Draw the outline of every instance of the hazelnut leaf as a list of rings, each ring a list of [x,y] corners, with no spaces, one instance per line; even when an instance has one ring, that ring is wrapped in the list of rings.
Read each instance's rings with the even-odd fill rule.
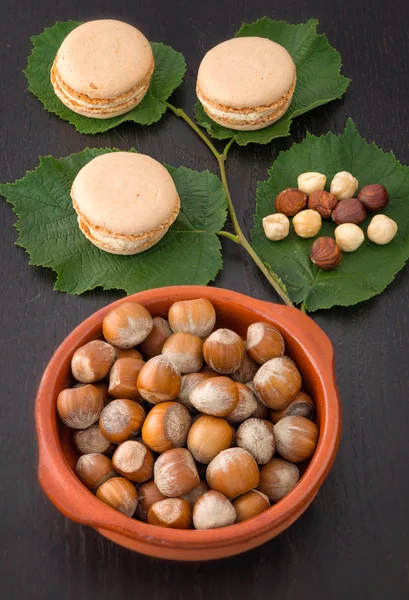
[[[109,119],[95,119],[76,114],[64,105],[55,94],[50,79],[50,70],[60,45],[66,36],[82,23],[75,21],[57,22],[52,28],[46,28],[42,34],[31,38],[33,46],[25,72],[29,85],[29,89],[43,104],[47,111],[53,113],[72,124],[80,133],[93,134],[104,132],[126,121],[132,121],[141,125],[149,125],[160,120],[166,110],[166,101],[175,89],[180,86],[185,75],[186,67],[183,55],[170,47],[160,43],[151,43],[152,50],[155,58],[155,67],[148,92],[140,104],[128,113]]]
[[[276,21],[264,17],[250,24],[243,24],[235,37],[252,36],[265,37],[280,44],[286,48],[291,55],[296,65],[297,73],[297,82],[291,105],[283,117],[268,127],[255,131],[238,131],[223,127],[210,119],[205,112],[200,102],[195,105],[195,114],[197,122],[208,131],[211,136],[217,139],[229,139],[234,138],[239,145],[244,146],[250,143],[265,144],[276,138],[289,135],[292,119],[319,106],[341,97],[348,87],[350,80],[340,74],[341,64],[341,57],[337,50],[330,45],[325,35],[316,33],[318,20],[312,19],[305,23],[295,25],[282,21]]]
[[[58,159],[49,156],[40,158],[40,166],[12,184],[0,184],[0,192],[12,206],[18,218],[16,225],[19,235],[16,243],[27,251],[30,256],[30,264],[52,268],[57,274],[55,289],[72,294],[79,294],[98,287],[123,290],[129,294],[146,289],[171,285],[196,284],[205,285],[215,278],[222,266],[221,245],[216,232],[223,227],[227,213],[227,204],[224,190],[218,178],[209,172],[198,172],[183,167],[175,168],[166,166],[174,181],[181,200],[181,210],[176,220],[166,235],[155,246],[141,254],[130,256],[119,256],[103,252],[89,242],[80,231],[70,196],[70,189],[76,175],[81,168],[96,156],[116,150],[88,148],[79,153]]]
[[[402,166],[391,152],[385,153],[373,143],[369,144],[360,135],[353,121],[349,118],[343,135],[329,133],[318,138],[310,134],[300,143],[294,145],[287,151],[280,153],[270,169],[267,181],[257,183],[257,208],[251,237],[254,249],[260,257],[284,282],[291,300],[296,304],[304,302],[307,311],[330,308],[335,305],[348,306],[368,299],[380,293],[390,284],[409,258],[409,167]],[[315,239],[322,236],[334,237],[335,223],[330,219],[324,219],[322,228],[316,238],[308,239],[299,238],[291,227],[289,236],[278,242],[272,242],[265,237],[262,225],[262,218],[274,212],[274,199],[284,188],[296,186],[298,175],[305,172],[317,171],[327,176],[327,190],[334,175],[344,169],[358,178],[359,188],[372,183],[379,183],[385,186],[389,192],[390,202],[382,212],[398,223],[398,234],[388,245],[379,246],[366,239],[356,252],[344,253],[341,263],[334,271],[323,271],[311,262],[309,255],[311,246]],[[366,237],[367,227],[373,215],[369,215],[361,225]]]

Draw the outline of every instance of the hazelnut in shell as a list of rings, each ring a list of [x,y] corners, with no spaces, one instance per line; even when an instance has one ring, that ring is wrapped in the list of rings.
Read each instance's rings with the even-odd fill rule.
[[[306,206],[307,202],[307,196],[304,192],[297,188],[287,188],[278,195],[275,200],[275,209],[277,213],[281,213],[287,216],[287,217],[296,215],[298,213]]]
[[[203,354],[205,361],[211,368],[219,373],[224,375],[233,373],[240,369],[244,359],[244,354],[245,350],[243,341],[239,335],[230,329],[218,329],[209,336],[204,343],[203,348]]]
[[[274,213],[263,218],[262,223],[265,235],[269,240],[274,241],[279,241],[287,237],[289,233],[290,222],[287,216],[281,213]]]
[[[138,390],[143,399],[152,404],[173,400],[178,396],[181,385],[181,375],[171,360],[162,354],[149,360],[142,368],[138,376],[137,385]]]
[[[254,394],[247,385],[240,383],[236,383],[239,393],[239,400],[237,405],[235,409],[225,417],[228,423],[241,423],[247,419],[256,411],[257,407],[257,400]]]
[[[357,225],[350,223],[344,223],[336,227],[334,233],[336,242],[341,251],[348,252],[352,252],[358,249],[362,244],[364,240],[364,234],[361,228]]]
[[[191,417],[189,412],[186,407],[177,402],[172,401],[156,404],[148,414],[144,422],[142,429],[142,441],[154,452],[161,453],[176,447],[181,447],[185,445],[187,436],[191,423]]]
[[[294,463],[298,463],[311,457],[314,452],[317,445],[319,432],[317,427],[312,421],[300,416],[286,416],[274,425],[274,436],[276,444],[276,450],[281,457]]]
[[[115,360],[115,349],[109,344],[101,340],[92,340],[83,346],[77,349],[74,354],[71,361],[71,368],[73,376],[77,381],[85,383],[91,383],[99,381],[107,376]]]
[[[234,381],[245,384],[252,380],[259,367],[259,366],[251,357],[247,350],[245,350],[243,362],[240,368],[229,376],[234,380]]]
[[[294,464],[286,460],[279,458],[272,458],[268,463],[260,468],[260,481],[257,489],[263,493],[273,502],[278,502],[292,490],[298,482],[300,477],[300,473],[298,467]]]
[[[277,423],[281,419],[287,416],[301,416],[311,420],[315,417],[315,406],[313,400],[304,392],[300,391],[294,398],[287,407],[281,410],[270,410],[270,418],[273,424]]]
[[[338,201],[353,197],[358,187],[358,181],[353,175],[346,171],[342,171],[337,173],[334,177],[331,183],[330,188],[330,193],[337,197]]]
[[[89,427],[99,419],[102,410],[104,406],[103,395],[99,389],[92,384],[88,384],[78,387],[65,389],[60,392],[57,398],[57,411],[63,423],[67,426],[74,429],[85,429]]]
[[[311,209],[307,209],[300,212],[294,216],[293,221],[293,225],[295,233],[300,237],[305,238],[310,238],[316,236],[320,230],[322,225],[321,215],[316,211]]]
[[[110,478],[117,476],[110,459],[105,455],[98,453],[92,453],[81,456],[78,460],[76,466],[76,475],[85,486],[92,491],[95,491],[99,486]]]
[[[141,521],[148,522],[148,513],[151,506],[155,503],[165,499],[165,496],[160,493],[153,479],[143,483],[138,486],[138,504],[136,510],[135,516]]]
[[[99,424],[102,433],[105,438],[114,443],[119,444],[123,442],[134,438],[140,430],[145,419],[145,410],[137,403],[127,399],[116,399],[109,403],[103,410],[100,417]]]
[[[199,299],[175,302],[170,308],[168,316],[170,326],[173,332],[186,332],[203,338],[209,335],[215,326],[216,318],[216,313],[214,308],[210,301],[204,298]]]
[[[128,440],[119,445],[112,458],[112,463],[115,469],[119,474],[133,482],[139,483],[147,481],[153,477],[153,471],[154,459],[152,454],[148,448],[142,443],[134,440]]]
[[[252,490],[240,496],[233,501],[233,505],[236,511],[236,522],[241,522],[251,518],[270,508],[270,502],[267,496],[263,493],[257,490]]]
[[[324,190],[326,182],[326,176],[318,172],[307,172],[298,176],[298,180],[297,182],[298,188],[308,196],[317,191]]]
[[[129,480],[122,477],[113,477],[101,484],[96,491],[96,496],[103,502],[112,508],[124,514],[129,517],[132,517],[136,509],[138,501],[138,494],[134,485]]]
[[[249,325],[247,332],[247,350],[253,360],[261,365],[273,358],[281,356],[284,354],[285,346],[284,340],[279,330],[269,323],[263,322],[257,322]]]
[[[145,307],[135,302],[126,302],[117,306],[113,309],[104,317],[102,327],[104,336],[107,342],[121,349],[129,349],[141,343],[148,336],[151,331],[153,326],[152,317]]]
[[[202,352],[203,340],[198,336],[184,332],[179,332],[171,335],[163,345],[162,354],[171,360],[179,372],[183,374],[197,372],[203,367],[203,356]]]
[[[181,381],[181,386],[177,401],[182,404],[191,412],[196,412],[194,407],[190,401],[190,395],[197,386],[208,378],[205,373],[188,373],[190,374],[183,375]],[[219,377],[219,374],[215,372],[215,376]]]
[[[387,189],[383,185],[379,184],[371,184],[363,187],[358,194],[357,198],[362,202],[368,212],[373,213],[381,211],[389,202],[389,195]]]
[[[227,377],[220,376],[208,379],[196,386],[193,390],[190,396],[190,402],[196,409],[204,414],[219,417],[223,417],[228,415],[237,407],[239,400],[239,391],[236,383]]]
[[[183,495],[182,498],[187,501],[190,505],[192,509],[194,505],[198,499],[200,497],[206,492],[210,489],[205,481],[200,481],[200,483],[188,493]]]
[[[209,487],[220,492],[230,499],[245,493],[258,486],[259,482],[259,470],[256,462],[250,453],[243,448],[235,447],[220,452],[209,464],[206,471],[206,477]]]
[[[233,433],[231,427],[224,419],[207,415],[204,415],[199,417],[191,427],[187,437],[187,446],[195,460],[203,464],[208,464],[223,450],[230,448],[233,440]]]
[[[124,349],[115,348],[115,359],[117,360],[120,358],[125,358],[123,357],[130,358],[138,359],[142,360],[143,359],[142,355],[139,351],[134,348]]]
[[[338,225],[345,223],[351,223],[359,226],[365,219],[367,215],[367,212],[362,202],[355,198],[349,198],[344,200],[343,200],[337,204],[331,215],[333,221]]]
[[[266,464],[273,456],[275,449],[275,443],[273,431],[274,426],[268,421],[261,419],[253,418],[249,418],[240,425],[237,431],[236,438],[237,446],[243,448],[248,451],[259,465]]]
[[[103,436],[98,423],[95,423],[86,429],[80,430],[75,430],[73,433],[73,441],[76,448],[80,454],[93,454],[91,453],[105,454],[111,456],[115,448],[113,444]]]
[[[385,215],[375,215],[372,219],[368,227],[367,231],[367,235],[370,240],[375,243],[379,245],[383,245],[387,244],[393,240],[397,233],[398,229],[396,222]]]
[[[112,398],[131,399],[129,400],[141,401],[142,399],[138,391],[136,383],[140,372],[145,363],[141,359],[129,357],[121,357],[114,363],[109,376],[109,386],[108,390],[109,394]]]
[[[267,407],[278,410],[286,407],[300,390],[302,381],[301,376],[294,362],[288,356],[283,356],[272,359],[260,367],[252,382],[258,396]]]
[[[179,497],[189,492],[198,485],[200,481],[196,466],[193,458],[189,451],[184,448],[175,448],[165,452],[158,457],[154,466],[154,480],[159,490],[164,496],[171,497]]]
[[[336,205],[338,201],[336,197],[332,194],[323,190],[315,191],[309,196],[308,201],[308,208],[314,210],[319,213],[322,218],[329,218]]]
[[[311,247],[310,253],[310,257],[313,263],[323,270],[332,270],[338,267],[342,259],[342,253],[339,247],[333,238],[327,236],[323,236],[314,241]]]
[[[145,340],[140,344],[139,348],[146,360],[161,354],[163,346],[166,341],[173,333],[167,320],[157,316],[152,319],[153,326],[151,331]]]
[[[193,508],[193,524],[195,529],[200,530],[205,530],[223,527],[234,524],[236,517],[236,512],[234,507],[228,498],[218,491],[210,490],[200,496]]]
[[[148,514],[148,524],[169,528],[178,529],[188,529],[192,523],[192,517],[191,508],[188,502],[180,498],[167,498],[155,503],[150,508]]]

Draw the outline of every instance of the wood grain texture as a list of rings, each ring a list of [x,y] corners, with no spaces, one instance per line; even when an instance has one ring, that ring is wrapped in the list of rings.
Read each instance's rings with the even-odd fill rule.
[[[313,505],[293,527],[269,543],[245,555],[213,563],[185,565],[154,560],[128,552],[84,528],[65,520],[43,495],[36,481],[36,447],[33,417],[34,397],[43,369],[58,344],[81,320],[119,295],[98,291],[76,298],[53,291],[53,273],[29,266],[25,251],[13,246],[16,236],[11,208],[1,201],[0,210],[2,227],[0,285],[1,348],[0,457],[0,574],[4,598],[103,600],[136,596],[156,600],[224,598],[340,600],[360,598],[402,600],[409,596],[408,474],[409,405],[407,398],[409,364],[408,319],[409,269],[405,268],[382,296],[358,306],[314,314],[314,318],[330,336],[336,348],[338,378],[344,413],[344,431],[336,464]],[[12,181],[37,165],[39,155],[63,156],[90,146],[115,146],[126,151],[131,146],[173,165],[215,171],[215,165],[205,146],[175,117],[169,114],[158,124],[145,129],[128,124],[96,137],[80,135],[68,124],[45,112],[41,104],[27,92],[23,70],[30,47],[29,37],[58,20],[115,17],[138,25],[150,39],[170,44],[186,56],[189,70],[183,87],[173,95],[173,102],[193,114],[195,74],[203,54],[212,46],[232,35],[242,23],[264,15],[296,23],[315,16],[332,44],[342,53],[344,73],[353,79],[345,99],[320,108],[294,121],[291,138],[276,140],[266,147],[233,148],[229,155],[228,172],[238,216],[246,231],[251,228],[256,181],[266,178],[266,170],[279,151],[302,139],[307,129],[316,134],[342,131],[348,115],[354,119],[362,135],[387,151],[391,149],[404,164],[409,164],[408,138],[409,50],[408,39],[409,17],[406,0],[322,0],[275,2],[260,0],[202,0],[190,1],[106,0],[44,0],[40,2],[3,0],[0,24],[0,123],[0,181]],[[235,245],[224,239],[224,269],[215,284],[275,302],[274,294],[252,263]]]

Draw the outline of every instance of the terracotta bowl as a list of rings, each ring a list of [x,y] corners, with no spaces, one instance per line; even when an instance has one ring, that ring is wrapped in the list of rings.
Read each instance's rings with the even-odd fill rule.
[[[152,289],[120,300],[100,310],[84,321],[67,337],[54,354],[43,376],[36,399],[35,415],[39,448],[39,480],[42,488],[53,504],[67,517],[79,523],[90,526],[109,539],[132,550],[148,555],[167,559],[191,561],[216,559],[241,553],[270,540],[292,524],[310,505],[327,475],[334,460],[339,441],[341,426],[340,407],[333,366],[333,348],[326,334],[307,316],[297,309],[261,301],[224,289],[194,286]],[[263,513],[247,521],[223,528],[205,531],[168,529],[150,525],[127,517],[105,505],[83,486],[73,471],[77,457],[71,441],[71,432],[59,422],[56,411],[56,399],[59,392],[73,382],[70,373],[70,360],[75,350],[100,334],[103,317],[113,307],[125,301],[133,300],[142,304],[154,315],[166,316],[172,302],[206,296],[214,305],[218,316],[218,326],[232,328],[244,337],[247,328],[251,323],[262,320],[278,326],[285,339],[287,352],[296,362],[302,374],[304,382],[316,402],[317,421],[320,431],[317,449],[296,487],[287,496]]]

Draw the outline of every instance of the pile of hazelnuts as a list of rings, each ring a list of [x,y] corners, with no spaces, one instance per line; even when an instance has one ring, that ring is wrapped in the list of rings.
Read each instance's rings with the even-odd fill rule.
[[[387,190],[382,184],[370,184],[362,187],[356,197],[354,197],[359,187],[358,180],[349,172],[343,171],[336,174],[331,182],[329,192],[324,190],[327,177],[319,172],[309,172],[298,175],[298,188],[288,188],[279,193],[275,200],[275,213],[264,218],[263,226],[266,237],[273,241],[280,241],[289,235],[290,223],[288,217],[293,217],[292,223],[295,233],[302,238],[312,238],[317,236],[322,226],[322,219],[331,218],[337,226],[334,231],[335,239],[329,236],[318,237],[311,246],[310,259],[320,268],[326,270],[336,269],[342,259],[342,252],[354,252],[363,244],[365,237],[364,231],[360,226],[366,218],[368,213],[379,213],[388,205],[390,198]],[[369,240],[378,245],[385,245],[392,241],[398,230],[397,223],[384,214],[376,214],[369,223],[366,233]]]
[[[313,421],[315,409],[312,399],[302,389],[302,378],[296,365],[285,353],[285,342],[279,330],[267,322],[258,322],[248,326],[246,342],[233,330],[223,328],[215,329],[216,311],[209,299],[198,299],[176,302],[170,307],[167,320],[159,316],[152,317],[145,307],[135,302],[123,302],[107,313],[102,322],[103,339],[90,341],[75,351],[70,365],[76,385],[60,392],[57,399],[57,411],[63,423],[74,430],[73,441],[80,455],[75,469],[80,481],[103,502],[126,515],[160,527],[208,529],[230,525],[254,517],[288,494],[301,478],[297,464],[310,458],[316,448],[319,431]]]

